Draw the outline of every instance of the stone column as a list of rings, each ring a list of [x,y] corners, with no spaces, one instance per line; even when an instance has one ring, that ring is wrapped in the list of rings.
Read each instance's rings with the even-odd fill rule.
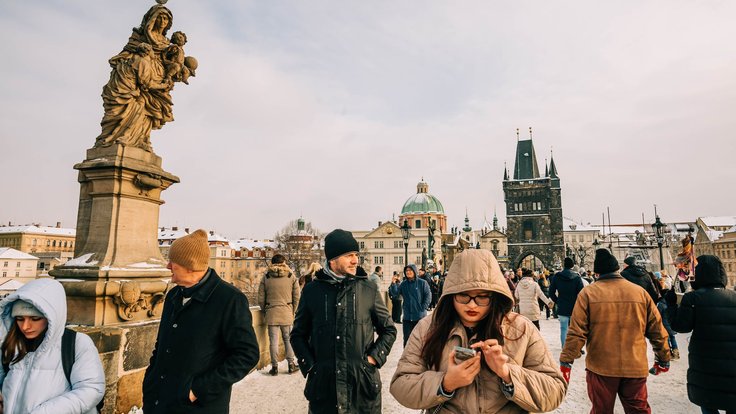
[[[89,334],[98,346],[106,373],[107,389],[105,400],[105,412],[128,412],[132,405],[141,405],[141,381],[154,345],[164,298],[169,288],[170,273],[160,252],[157,237],[161,192],[180,179],[161,168],[161,158],[151,152],[138,148],[116,144],[112,146],[88,149],[86,160],[74,166],[79,172],[80,192],[75,253],[75,258],[49,273],[63,284],[67,293],[68,323],[79,326],[78,330]]]

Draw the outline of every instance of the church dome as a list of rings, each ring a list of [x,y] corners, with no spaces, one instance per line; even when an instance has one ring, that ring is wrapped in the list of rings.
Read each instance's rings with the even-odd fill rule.
[[[401,213],[402,215],[407,214],[413,214],[434,213],[445,214],[442,204],[436,197],[428,193],[428,185],[425,181],[420,181],[417,186],[417,193],[409,198],[404,204]]]

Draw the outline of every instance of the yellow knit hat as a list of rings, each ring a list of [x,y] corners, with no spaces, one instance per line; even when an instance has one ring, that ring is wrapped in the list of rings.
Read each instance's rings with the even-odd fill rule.
[[[191,271],[200,271],[207,270],[209,266],[210,251],[207,233],[203,230],[199,229],[192,233],[175,240],[172,244],[169,251],[169,261],[177,264]]]

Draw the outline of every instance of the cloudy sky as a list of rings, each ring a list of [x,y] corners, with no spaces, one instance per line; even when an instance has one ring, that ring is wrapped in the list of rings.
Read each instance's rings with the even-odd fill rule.
[[[174,14],[173,29],[188,33],[186,52],[200,61],[197,77],[173,90],[175,121],[152,133],[153,148],[164,160],[164,168],[182,179],[164,193],[160,224],[209,228],[231,237],[270,237],[288,221],[301,215],[324,232],[333,228],[368,229],[398,213],[422,176],[444,205],[451,224],[462,224],[466,208],[475,227],[496,208],[504,223],[502,181],[504,161],[512,168],[518,127],[526,139],[530,125],[540,165],[552,150],[562,180],[564,216],[597,223],[608,205],[615,224],[652,220],[655,203],[664,221],[692,220],[701,215],[736,215],[736,115],[736,2],[675,0],[606,2],[574,1],[225,1],[171,0],[167,5]],[[100,131],[102,112],[101,90],[109,77],[108,59],[119,52],[153,1],[0,1],[0,171],[4,182],[0,205],[0,222],[62,224],[74,228],[79,189],[73,164],[81,162]]]

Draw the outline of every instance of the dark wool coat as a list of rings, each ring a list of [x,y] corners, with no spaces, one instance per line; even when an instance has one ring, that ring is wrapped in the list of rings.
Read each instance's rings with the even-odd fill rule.
[[[247,298],[236,288],[222,280],[211,268],[209,278],[196,290],[187,304],[183,306],[181,288],[175,287],[166,296],[156,344],[143,381],[143,409],[146,414],[212,413],[228,413],[232,384],[242,379],[258,363],[260,352],[252,325],[252,319]],[[190,388],[198,399],[193,403],[188,402]]]
[[[726,410],[736,410],[736,292],[724,288],[726,284],[726,275],[720,262],[713,256],[700,256],[695,271],[696,278],[694,284],[698,286],[696,290],[685,294],[677,307],[674,289],[667,296],[670,314],[670,323],[673,330],[682,333],[693,332],[689,344],[688,353],[689,366],[687,374],[687,387],[689,399],[695,404],[706,408]]]
[[[338,282],[321,270],[315,275],[315,279],[304,287],[297,311],[290,339],[302,372],[307,378],[304,394],[310,404],[310,412],[317,414],[328,413],[381,413],[381,381],[378,369],[384,364],[396,338],[396,328],[375,284],[367,280],[365,271],[359,268],[356,277],[349,276]],[[377,367],[372,366],[367,360],[368,354],[377,361]],[[374,341],[374,331],[378,336]]]
[[[653,282],[647,271],[642,267],[634,265],[630,265],[620,273],[622,277],[635,284],[642,287],[649,295],[656,304],[660,298],[659,290],[655,287]]]
[[[558,305],[558,315],[567,316],[571,316],[579,293],[583,289],[584,284],[580,275],[568,268],[555,274],[550,280],[549,297]]]

